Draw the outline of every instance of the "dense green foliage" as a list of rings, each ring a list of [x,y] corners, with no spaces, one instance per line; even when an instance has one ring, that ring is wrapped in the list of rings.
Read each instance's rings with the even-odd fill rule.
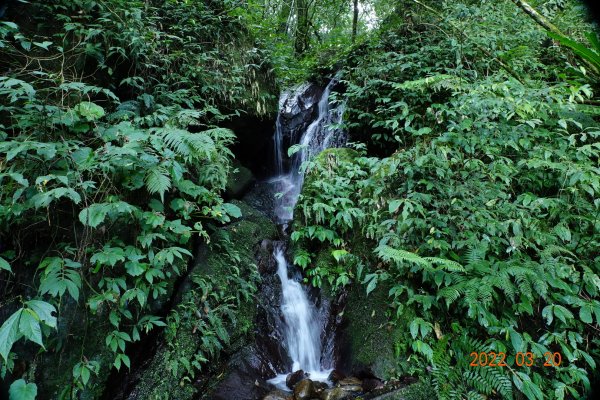
[[[193,385],[218,369],[211,364],[238,336],[251,335],[256,307],[251,301],[260,279],[253,259],[256,241],[276,231],[263,217],[240,221],[243,206],[222,199],[232,168],[234,133],[222,127],[235,116],[266,117],[275,113],[275,81],[288,85],[310,78],[319,81],[340,71],[337,100],[346,102],[345,126],[352,140],[349,148],[328,150],[309,162],[291,236],[295,244],[294,262],[304,269],[307,282],[346,291],[349,285],[389,301],[372,330],[393,328],[393,374],[421,378],[421,385],[408,390],[416,397],[430,397],[428,381],[440,399],[567,399],[585,397],[600,359],[600,129],[598,105],[600,50],[596,29],[577,0],[538,0],[530,3],[561,30],[550,34],[512,1],[271,0],[60,0],[52,2],[13,2],[8,12],[12,19],[0,21],[0,282],[0,376],[10,382],[10,399],[61,398],[100,398],[107,378],[132,365],[131,349],[153,330],[162,329],[162,346],[152,359],[137,391],[143,395],[190,398],[198,394]],[[471,352],[506,353],[507,368],[471,367]],[[188,270],[195,244],[207,251],[197,271],[184,279],[189,288],[175,301],[175,288]],[[50,354],[62,358],[55,379],[46,379]],[[531,366],[516,365],[516,353],[531,352],[537,360]],[[560,366],[543,366],[547,353],[561,353]]]
[[[432,25],[427,10],[413,8],[412,23],[390,21],[380,40],[352,52],[345,73],[349,110],[347,123],[356,140],[364,140],[369,146],[355,145],[357,150],[327,151],[307,166],[308,176],[297,210],[297,227],[292,237],[300,244],[295,262],[308,269],[308,277],[318,286],[325,280],[336,287],[363,281],[367,292],[375,291],[382,280],[390,282],[390,322],[404,327],[405,337],[396,345],[413,355],[397,358],[401,373],[421,374],[431,364],[437,393],[440,398],[483,398],[490,395],[505,398],[578,398],[589,390],[591,375],[600,359],[597,332],[600,321],[600,208],[599,129],[594,110],[580,105],[593,95],[586,76],[571,75],[562,83],[563,49],[542,46],[545,34],[523,14],[511,12],[512,4],[455,4],[448,2],[440,12],[446,17]],[[470,368],[470,352],[506,352],[508,368]],[[516,352],[532,352],[537,360],[532,367],[514,365]],[[560,367],[543,367],[545,352],[560,352],[564,360]],[[323,247],[331,252],[330,264],[310,262]],[[519,82],[494,57],[507,62],[523,81]],[[477,46],[493,49],[493,57],[486,57]],[[454,26],[464,30],[453,35]]]
[[[72,336],[66,322],[75,302],[110,325],[102,341],[113,354],[108,364],[83,337],[71,341],[82,348],[69,350],[77,357],[72,366],[72,382],[66,382],[60,398],[76,398],[94,375],[108,376],[110,368],[131,367],[126,347],[156,327],[167,326],[164,319],[155,314],[170,295],[175,279],[187,269],[194,236],[206,241],[215,225],[240,216],[240,208],[221,199],[230,168],[233,133],[216,125],[234,113],[266,114],[272,105],[271,78],[245,27],[227,13],[227,2],[103,2],[81,0],[22,6],[22,22],[0,22],[3,76],[0,80],[0,264],[3,282],[3,323],[0,329],[0,350],[3,379],[22,355],[26,359],[36,354],[16,347],[26,338],[52,353],[66,345],[54,339],[59,319],[59,337]],[[198,316],[196,323],[205,338],[193,368],[198,368],[221,349],[228,338],[221,325],[233,300],[211,290],[211,307],[217,311]],[[11,398],[32,398],[23,393],[34,390],[20,380],[11,387]],[[249,282],[239,286],[239,298],[250,295],[255,287]],[[206,296],[212,285],[201,278],[195,284]],[[167,322],[179,319],[178,312],[173,312]],[[245,280],[232,274],[230,279]]]

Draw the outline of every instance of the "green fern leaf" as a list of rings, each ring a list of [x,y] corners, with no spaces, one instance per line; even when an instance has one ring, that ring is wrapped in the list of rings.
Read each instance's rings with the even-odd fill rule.
[[[146,175],[145,180],[146,187],[149,193],[152,194],[159,193],[161,200],[164,204],[164,193],[171,188],[171,180],[164,169],[156,167],[149,170]]]

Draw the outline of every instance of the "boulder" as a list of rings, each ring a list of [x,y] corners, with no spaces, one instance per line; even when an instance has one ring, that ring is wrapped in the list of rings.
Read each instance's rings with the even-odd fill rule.
[[[313,383],[314,389],[314,397],[318,397],[323,392],[327,389],[328,389],[328,385],[326,383],[318,381],[314,381]]]
[[[328,380],[334,383],[336,383],[341,380],[345,378],[346,378],[346,376],[342,371],[335,369],[334,368],[328,377]]]
[[[313,396],[315,394],[315,390],[314,385],[312,380],[308,379],[304,379],[297,383],[294,389],[294,400],[310,400]]]
[[[322,400],[343,400],[351,398],[351,393],[342,388],[338,387],[335,388],[327,389],[322,392],[319,398]]]
[[[294,389],[297,383],[307,377],[307,374],[302,370],[298,370],[294,372],[289,374],[286,378],[286,386],[291,389]]]
[[[288,393],[281,390],[276,390],[269,393],[261,399],[264,400],[293,400],[292,396]]]
[[[383,388],[383,383],[381,380],[374,378],[367,378],[363,380],[361,385],[364,392],[370,392],[374,390]]]
[[[351,377],[338,381],[337,386],[343,389],[348,392],[362,392],[363,390],[362,385],[362,381],[357,378]]]
[[[256,179],[250,170],[242,165],[236,160],[232,164],[233,169],[229,175],[226,185],[226,195],[228,198],[241,199],[255,181]]]

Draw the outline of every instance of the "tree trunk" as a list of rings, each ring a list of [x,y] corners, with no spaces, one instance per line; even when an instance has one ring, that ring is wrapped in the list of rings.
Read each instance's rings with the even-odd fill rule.
[[[512,1],[541,26],[545,29],[551,32],[561,36],[567,36],[559,29],[542,15],[537,12],[533,7],[523,0],[512,0]],[[596,66],[591,62],[585,58],[576,53],[575,54],[579,59],[591,72],[596,74],[600,74],[600,72]]]
[[[540,14],[532,7],[526,2],[522,0],[511,0],[540,25],[547,30],[560,35],[564,35],[558,28],[549,21],[542,15]]]
[[[290,3],[293,3],[293,0],[285,0],[281,2],[281,7],[279,11],[279,15],[278,20],[279,23],[278,32],[284,34],[288,34],[290,15],[291,11],[291,7]]]
[[[308,12],[308,6],[306,0],[296,0],[296,15],[297,19],[296,24],[295,47],[295,51],[297,55],[299,55],[305,52],[308,46],[309,25]]]
[[[359,12],[358,7],[358,0],[353,0],[353,11],[352,32],[352,43],[354,43],[356,39],[357,31],[358,16]]]

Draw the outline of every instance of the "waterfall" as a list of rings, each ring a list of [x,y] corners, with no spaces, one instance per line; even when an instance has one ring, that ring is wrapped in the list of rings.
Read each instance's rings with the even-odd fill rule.
[[[281,97],[279,102],[281,110],[276,121],[276,128],[274,137],[275,157],[277,175],[275,179],[281,197],[276,205],[276,213],[279,223],[285,224],[293,218],[293,209],[298,199],[302,186],[304,174],[301,168],[304,163],[326,148],[344,146],[346,139],[345,132],[338,127],[342,121],[345,105],[339,104],[332,108],[330,104],[330,96],[332,88],[338,82],[334,77],[324,89],[317,106],[317,116],[304,131],[298,140],[296,132],[292,132],[289,136],[287,142],[300,145],[300,150],[291,156],[289,171],[284,169],[284,160],[287,156],[287,150],[285,144],[283,116],[292,112],[290,104],[302,103],[301,97],[310,85],[305,84],[300,86],[295,90],[284,92]],[[313,104],[304,104],[305,108]]]
[[[320,327],[313,304],[309,300],[305,291],[301,284],[288,276],[288,267],[282,247],[275,247],[274,254],[278,268],[277,272],[282,284],[282,294],[281,309],[286,323],[285,332],[286,347],[293,362],[292,371],[303,369],[307,371],[320,371],[321,346],[320,339]]]
[[[280,224],[286,225],[293,217],[292,213],[299,196],[303,181],[302,165],[327,147],[340,146],[346,142],[345,134],[338,126],[342,120],[344,109],[344,104],[331,107],[329,97],[336,80],[332,79],[324,90],[317,104],[316,116],[301,133],[298,139],[298,132],[292,132],[286,137],[283,116],[292,112],[290,104],[302,104],[307,111],[315,104],[307,104],[301,97],[310,86],[302,85],[293,91],[285,92],[280,99],[280,112],[277,120],[274,140],[275,148],[275,167],[278,175],[273,179],[278,192],[278,200],[276,206],[276,214]],[[288,267],[283,244],[274,247],[273,255],[277,263],[277,273],[280,279],[282,288],[281,309],[285,324],[284,333],[285,347],[293,363],[291,371],[285,371],[268,381],[284,390],[287,373],[302,369],[309,374],[312,380],[326,381],[333,363],[331,351],[322,352],[322,340],[330,344],[331,340],[321,337],[324,330],[323,321],[319,316],[319,310],[309,299],[306,288],[289,274]],[[286,138],[288,145],[300,144],[302,148],[287,160]]]

